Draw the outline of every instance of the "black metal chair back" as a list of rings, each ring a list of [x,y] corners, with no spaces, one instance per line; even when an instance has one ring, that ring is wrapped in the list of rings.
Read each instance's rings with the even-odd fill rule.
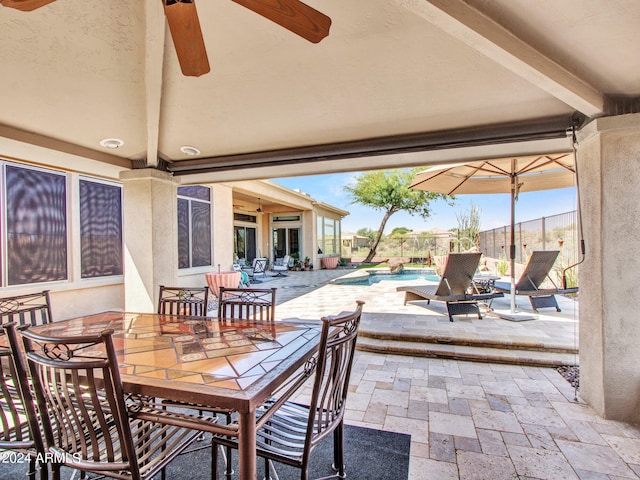
[[[170,287],[160,286],[158,309],[158,314],[166,314],[192,316],[206,316],[207,314],[209,287]]]
[[[20,325],[40,325],[52,322],[52,317],[49,291],[46,290],[39,293],[0,298],[0,324],[14,322]]]
[[[263,289],[249,288],[232,288],[220,287],[218,298],[218,318],[221,320],[232,320],[236,319],[273,321],[275,317],[276,288]]]
[[[155,420],[142,420],[135,404],[130,409],[126,403],[111,331],[107,330],[97,335],[69,337],[51,337],[24,330],[22,334],[25,351],[39,410],[42,414],[42,422],[48,449],[56,461],[51,464],[54,478],[60,478],[60,469],[62,465],[85,472],[92,472],[115,478],[149,479],[163,469],[176,456],[197,438],[199,431],[162,423],[160,414],[152,415]]]
[[[343,419],[361,314],[364,302],[358,300],[356,310],[339,316],[322,318],[322,330],[318,354],[309,361],[301,373],[291,378],[275,397],[266,402],[257,409],[257,429],[256,439],[257,455],[265,458],[265,479],[271,478],[269,461],[273,460],[300,468],[302,480],[307,480],[311,453],[318,443],[332,433],[334,442],[334,467],[339,478],[345,478]],[[313,374],[314,378],[311,401],[308,405],[289,401]],[[236,438],[214,435],[211,443],[237,448],[238,443]],[[214,476],[217,476],[217,457],[218,449],[214,447]]]
[[[248,272],[252,280],[256,279],[257,276],[261,275],[266,278],[267,258],[262,257],[258,257],[253,260],[252,265]]]
[[[350,374],[353,361],[363,302],[358,300],[355,312],[333,317],[322,317],[322,331],[311,401],[309,405],[309,411],[304,452],[303,452],[301,468],[307,471],[311,450],[331,432],[337,431],[334,441],[334,448],[335,468],[339,470],[340,476],[344,477],[343,440],[343,419],[348,391]]]
[[[26,370],[19,345],[14,322],[0,326],[0,334],[5,336],[9,347],[0,347],[0,421],[3,427],[3,431],[0,435],[0,449],[13,451],[28,455],[29,459],[29,478],[34,480],[37,468],[40,468],[40,479],[46,479],[48,475],[47,467],[44,461],[44,443]]]

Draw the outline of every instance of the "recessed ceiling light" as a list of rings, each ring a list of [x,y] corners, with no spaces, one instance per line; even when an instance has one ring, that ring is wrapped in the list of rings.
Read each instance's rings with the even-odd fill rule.
[[[187,145],[185,145],[180,147],[181,152],[189,156],[195,156],[200,154],[201,153],[199,149],[195,147]]]
[[[116,149],[120,147],[124,144],[124,141],[120,139],[114,138],[107,138],[105,139],[104,139],[99,142],[102,147],[110,149]]]

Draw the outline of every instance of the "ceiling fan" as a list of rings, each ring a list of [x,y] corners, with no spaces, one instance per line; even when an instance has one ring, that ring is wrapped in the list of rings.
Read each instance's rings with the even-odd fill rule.
[[[210,68],[199,20],[196,9],[195,0],[161,0],[163,4],[165,13],[182,72],[186,76],[200,76],[209,72]],[[239,4],[313,43],[318,43],[329,34],[332,19],[298,0],[231,0]],[[24,11],[30,11],[51,3],[56,0],[0,0],[0,5]]]
[[[23,11],[31,11],[51,3],[56,0],[0,0],[0,4],[6,7],[14,8]]]
[[[187,76],[199,76],[209,72],[210,68],[194,0],[162,0],[169,27],[183,74]],[[290,31],[313,43],[318,43],[329,34],[331,19],[327,16],[303,3],[298,0],[231,0],[245,7]]]

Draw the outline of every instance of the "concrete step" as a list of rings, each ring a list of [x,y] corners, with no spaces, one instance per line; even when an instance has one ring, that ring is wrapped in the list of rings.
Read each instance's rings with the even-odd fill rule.
[[[574,355],[578,353],[577,345],[572,345],[565,341],[556,341],[552,338],[547,338],[543,341],[539,338],[526,338],[522,336],[502,335],[492,333],[490,338],[488,335],[480,336],[465,332],[457,332],[453,335],[437,331],[433,332],[425,331],[418,334],[404,331],[373,330],[366,327],[359,330],[359,338],[363,337],[387,341],[397,341],[444,345],[467,346],[489,348],[494,348],[502,350],[522,350],[561,353]]]
[[[484,362],[513,364],[530,366],[553,367],[578,364],[578,354],[571,352],[557,352],[545,350],[520,348],[505,348],[499,345],[486,346],[449,343],[431,343],[427,341],[410,341],[399,339],[382,339],[359,335],[356,347],[360,351],[439,358]]]

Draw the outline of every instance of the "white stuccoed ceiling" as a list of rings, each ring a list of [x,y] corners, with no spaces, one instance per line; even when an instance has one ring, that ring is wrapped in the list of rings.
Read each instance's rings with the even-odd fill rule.
[[[184,175],[183,182],[259,178],[445,162],[453,159],[567,151],[571,146],[568,138],[397,153],[384,155],[305,159],[294,156],[285,164],[262,160],[278,150],[350,142],[418,134],[436,138],[433,132],[459,133],[463,141],[470,129],[500,124],[507,126],[570,117],[576,112],[587,118],[601,116],[608,95],[640,96],[640,1],[630,0],[306,0],[307,4],[332,18],[330,35],[315,45],[229,0],[195,0],[212,72],[197,78],[182,76],[160,0],[58,0],[29,13],[0,6],[0,56],[3,68],[0,77],[0,154],[40,162],[65,152],[112,169],[128,168],[135,159],[155,167],[158,156],[179,174],[189,165],[201,168],[221,163],[232,165],[216,172]],[[124,139],[124,147],[109,152],[98,145],[101,139],[110,137]],[[180,145],[195,145],[202,153],[194,159],[180,152]],[[242,154],[271,152],[255,155],[249,167]]]

